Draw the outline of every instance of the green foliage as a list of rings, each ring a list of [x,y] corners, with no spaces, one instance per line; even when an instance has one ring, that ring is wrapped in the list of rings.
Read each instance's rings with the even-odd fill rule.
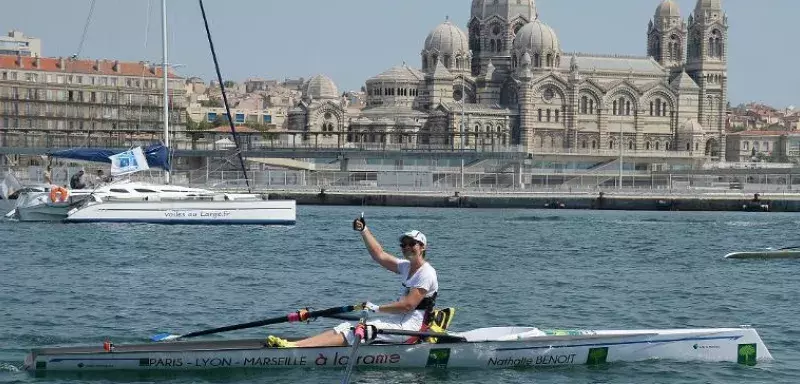
[[[192,120],[187,118],[186,130],[189,131],[205,131],[214,128],[211,123],[206,122],[208,121],[203,120],[196,122]]]
[[[224,106],[223,102],[219,99],[215,98],[211,98],[208,100],[204,100],[199,102],[201,106],[208,108],[221,108]]]

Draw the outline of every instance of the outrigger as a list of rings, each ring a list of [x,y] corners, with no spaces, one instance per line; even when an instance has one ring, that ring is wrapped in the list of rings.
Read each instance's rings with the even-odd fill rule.
[[[346,347],[299,348],[269,348],[263,339],[208,341],[184,341],[184,339],[215,333],[279,323],[305,321],[318,317],[332,317],[356,310],[359,306],[343,306],[312,312],[303,310],[279,317],[179,335],[159,334],[151,339],[156,342],[115,346],[110,342],[95,346],[61,347],[32,349],[25,360],[24,369],[35,372],[52,371],[138,370],[143,371],[196,370],[227,368],[344,368],[349,365],[392,368],[501,368],[598,364],[652,360],[727,362],[749,365],[772,360],[772,356],[755,329],[749,327],[681,329],[607,330],[572,330],[540,329],[533,327],[499,327],[481,328],[463,332],[401,331],[378,331],[411,336],[418,340],[412,344],[362,344],[360,348]],[[449,324],[449,317],[443,325]]]

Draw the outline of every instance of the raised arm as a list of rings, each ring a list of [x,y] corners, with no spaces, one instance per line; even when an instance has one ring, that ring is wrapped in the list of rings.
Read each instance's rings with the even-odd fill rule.
[[[373,260],[374,260],[386,269],[398,274],[398,264],[399,260],[394,256],[384,251],[381,245],[366,226],[363,214],[353,221],[353,229],[360,232],[365,245]]]

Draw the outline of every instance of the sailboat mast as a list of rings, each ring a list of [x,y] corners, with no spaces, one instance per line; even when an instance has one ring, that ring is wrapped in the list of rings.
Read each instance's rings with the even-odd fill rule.
[[[167,44],[167,23],[166,0],[162,0],[162,64],[163,86],[163,114],[164,140],[164,145],[169,150],[170,145],[169,138],[169,95],[168,72],[168,66],[167,53],[168,49]],[[170,184],[170,171],[165,168],[165,184]]]

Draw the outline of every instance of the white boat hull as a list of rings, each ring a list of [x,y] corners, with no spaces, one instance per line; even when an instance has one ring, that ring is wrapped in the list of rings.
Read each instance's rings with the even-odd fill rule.
[[[598,331],[557,331],[544,334],[534,328],[502,327],[480,329],[458,334],[466,338],[467,342],[403,345],[364,345],[358,350],[357,365],[362,366],[394,368],[472,368],[495,369],[499,368],[601,364],[615,362],[632,362],[656,359],[680,361],[727,362],[751,365],[760,362],[772,360],[772,356],[755,330],[750,328],[733,328],[678,330]],[[342,368],[348,364],[349,347],[305,348],[278,349],[265,347],[264,340],[204,341],[182,341],[116,346],[110,353],[100,346],[34,349],[25,359],[24,369],[37,372],[60,371],[132,370],[150,371],[173,370],[201,370],[221,368]]]
[[[725,255],[725,259],[800,259],[800,249],[793,249],[789,250],[772,250],[756,251],[734,252]]]
[[[60,221],[67,217],[70,207],[68,203],[45,203],[45,204],[23,207],[16,207],[15,209],[14,218],[20,221],[29,222]]]
[[[108,201],[88,205],[70,212],[64,221],[74,223],[147,223],[170,224],[202,224],[206,225],[223,224],[295,225],[296,221],[296,202],[292,200],[254,200],[237,201],[186,200],[164,201]]]

